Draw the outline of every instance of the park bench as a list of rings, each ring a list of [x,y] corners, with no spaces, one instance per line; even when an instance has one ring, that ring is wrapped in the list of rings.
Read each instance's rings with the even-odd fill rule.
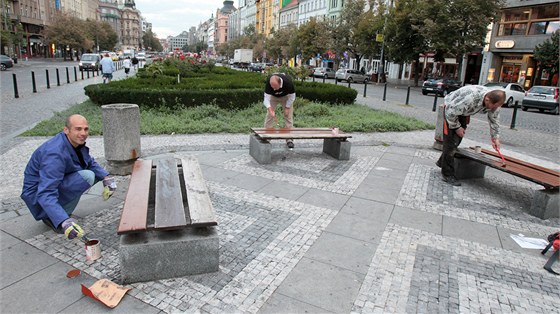
[[[461,179],[480,178],[484,177],[485,171],[487,166],[536,183],[544,187],[544,189],[535,191],[529,213],[540,218],[545,219],[553,217],[559,217],[558,208],[559,200],[560,172],[504,155],[505,163],[503,163],[498,153],[483,148],[479,154],[474,151],[474,146],[468,149],[458,148],[455,154],[455,160],[456,178]]]
[[[353,137],[349,134],[339,132],[335,132],[330,128],[251,128],[252,133],[250,137],[250,154],[258,163],[265,164],[271,163],[271,156],[272,148],[270,142],[272,140],[283,140],[292,139],[296,140],[303,139],[323,139],[323,152],[339,160],[348,160],[350,156],[351,143],[347,139]]]
[[[178,160],[174,158],[152,160],[139,160],[135,161],[117,231],[120,236],[119,250],[122,282],[127,283],[156,280],[218,271],[219,267],[219,240],[217,231],[214,227],[217,223],[216,216],[197,160],[193,156]]]
[[[117,232],[119,234],[140,232],[150,230],[175,230],[190,227],[205,227],[217,225],[215,215],[197,159],[191,158],[183,158],[179,164],[175,159],[145,160],[137,160],[134,164],[129,186]]]

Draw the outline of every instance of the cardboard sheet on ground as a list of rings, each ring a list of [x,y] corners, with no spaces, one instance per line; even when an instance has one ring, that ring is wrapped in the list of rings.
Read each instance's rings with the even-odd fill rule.
[[[510,236],[517,244],[523,248],[530,249],[544,249],[548,244],[547,240],[536,238],[532,238],[526,237],[522,234],[514,235],[515,234],[510,234]]]
[[[113,308],[117,306],[126,293],[131,288],[126,288],[122,286],[118,285],[107,279],[101,279],[97,281],[89,288],[81,284],[83,294],[92,298],[102,303],[111,308]]]

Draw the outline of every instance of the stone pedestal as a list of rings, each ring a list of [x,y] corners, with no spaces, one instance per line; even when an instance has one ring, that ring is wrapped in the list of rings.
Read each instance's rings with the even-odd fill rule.
[[[324,139],[323,146],[323,152],[337,159],[342,160],[349,160],[350,156],[351,144],[349,141],[344,141],[337,139]]]
[[[123,284],[179,277],[218,271],[219,267],[219,239],[216,227],[196,228],[173,231],[151,231],[132,234],[120,235],[120,248],[121,276]]]
[[[249,153],[258,163],[263,164],[271,164],[271,153],[272,147],[271,143],[259,140],[256,135],[250,135],[250,142]]]
[[[558,190],[554,191],[546,190],[537,190],[534,191],[530,209],[528,212],[529,214],[542,219],[556,218],[560,218],[560,196]]]
[[[140,118],[139,107],[134,104],[110,104],[102,106],[102,119],[105,157],[108,164],[108,171],[113,174],[120,175],[127,175],[131,173],[134,161],[141,156],[140,125]]]
[[[441,151],[443,148],[443,136],[444,114],[444,105],[442,104],[438,106],[437,111],[436,125],[435,132],[433,148]]]
[[[478,162],[465,158],[459,158],[455,157],[454,159],[455,173],[455,177],[460,180],[465,179],[484,178],[486,166]]]

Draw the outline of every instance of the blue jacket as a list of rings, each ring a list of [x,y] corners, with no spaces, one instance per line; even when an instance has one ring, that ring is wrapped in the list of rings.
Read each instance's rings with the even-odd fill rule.
[[[55,227],[69,218],[62,206],[77,198],[90,188],[89,183],[84,180],[78,171],[88,169],[95,173],[96,181],[100,181],[110,173],[103,168],[90,156],[88,146],[82,145],[81,150],[86,167],[82,168],[77,154],[63,131],[36,148],[29,161],[24,172],[24,179],[21,197],[25,202],[36,220],[50,218]]]

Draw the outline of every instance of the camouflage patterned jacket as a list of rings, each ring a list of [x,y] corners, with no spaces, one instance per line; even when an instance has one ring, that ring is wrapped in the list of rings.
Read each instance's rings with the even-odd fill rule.
[[[458,120],[458,116],[470,116],[480,112],[487,114],[490,127],[490,134],[493,139],[499,138],[499,108],[493,111],[486,109],[483,103],[484,95],[491,90],[487,88],[479,85],[467,85],[449,94],[444,98],[445,108],[445,117],[448,123],[450,129],[457,129],[461,126]]]

